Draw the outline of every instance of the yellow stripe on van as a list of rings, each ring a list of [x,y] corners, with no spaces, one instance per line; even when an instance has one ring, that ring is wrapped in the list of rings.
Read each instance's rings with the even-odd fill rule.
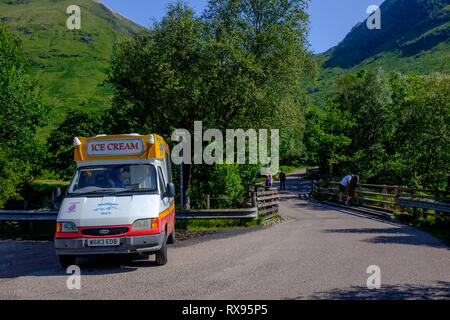
[[[175,205],[176,204],[172,204],[170,207],[160,213],[158,218],[161,219],[165,217],[167,215],[174,209]]]

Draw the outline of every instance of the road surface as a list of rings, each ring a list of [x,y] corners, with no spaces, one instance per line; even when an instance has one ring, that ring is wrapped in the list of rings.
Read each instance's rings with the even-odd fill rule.
[[[281,192],[280,214],[285,221],[265,228],[255,228],[247,230],[227,230],[192,240],[180,241],[168,248],[169,262],[164,266],[157,266],[150,262],[137,260],[132,261],[116,258],[89,258],[77,259],[81,269],[81,289],[68,289],[66,282],[69,276],[58,264],[51,242],[0,240],[0,299],[275,299],[450,299],[450,248],[439,240],[424,232],[408,226],[374,217],[317,203],[311,200],[302,200],[297,197],[298,193],[309,188],[309,182],[300,180],[301,172],[295,172],[288,176],[287,191]],[[368,289],[367,281],[371,274],[367,273],[368,266],[377,265],[380,271],[380,289]]]

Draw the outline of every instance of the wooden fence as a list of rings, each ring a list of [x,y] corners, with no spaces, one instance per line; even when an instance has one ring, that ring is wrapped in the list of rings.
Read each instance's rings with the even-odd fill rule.
[[[449,220],[450,208],[450,192],[427,189],[418,189],[402,186],[381,185],[373,184],[359,184],[355,192],[355,196],[352,200],[352,203],[361,206],[370,208],[379,209],[390,212],[403,212],[411,214],[423,214],[445,219]],[[339,182],[335,181],[331,181],[327,184],[316,180],[313,185],[313,192],[321,201],[330,198],[335,200],[339,194]],[[343,200],[345,201],[347,194],[345,193]]]
[[[263,216],[267,218],[277,213],[279,208],[279,196],[277,188],[270,187],[266,187],[264,183],[261,183],[250,186],[246,203],[252,208],[256,208],[259,216]],[[213,212],[218,209],[211,209],[212,200],[219,201],[228,198],[224,197],[216,198],[211,198],[210,195],[206,195],[206,210],[201,211],[206,213],[210,211]],[[232,209],[221,209],[224,210],[232,210]],[[236,210],[240,209],[233,209]]]
[[[252,205],[258,209],[258,215],[266,217],[266,218],[278,213],[279,207],[279,196],[277,188],[269,187],[259,184],[252,187],[250,193],[252,201]]]

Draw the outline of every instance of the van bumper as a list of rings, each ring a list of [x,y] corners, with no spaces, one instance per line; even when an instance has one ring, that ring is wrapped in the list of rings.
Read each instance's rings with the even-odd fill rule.
[[[161,249],[165,236],[165,232],[142,236],[124,237],[120,237],[120,246],[110,246],[98,247],[88,246],[88,240],[93,238],[54,238],[54,244],[57,255],[75,255],[80,256],[84,255],[107,254],[117,254],[140,253],[148,253],[157,251]]]

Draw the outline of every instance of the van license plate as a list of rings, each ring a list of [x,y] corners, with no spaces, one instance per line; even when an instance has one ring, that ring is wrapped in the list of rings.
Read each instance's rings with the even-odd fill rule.
[[[88,239],[88,246],[116,246],[120,245],[120,239],[118,238],[103,238],[101,239]]]

